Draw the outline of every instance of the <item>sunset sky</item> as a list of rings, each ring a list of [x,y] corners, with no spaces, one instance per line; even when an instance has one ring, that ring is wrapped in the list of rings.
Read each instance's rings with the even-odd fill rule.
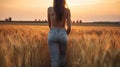
[[[76,20],[91,21],[120,21],[120,0],[66,0],[69,8],[70,8],[72,17],[71,16],[72,20]],[[0,20],[3,20],[8,17],[12,17],[14,21],[15,20],[27,20],[42,19],[44,19],[42,20],[47,19],[47,8],[53,4],[53,0],[0,0]]]

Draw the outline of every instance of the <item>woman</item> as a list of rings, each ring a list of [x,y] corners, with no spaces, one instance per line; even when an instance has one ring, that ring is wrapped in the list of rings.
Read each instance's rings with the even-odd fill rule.
[[[65,55],[67,47],[67,42],[68,44],[67,39],[67,37],[69,34],[71,30],[71,14],[69,9],[65,7],[66,3],[66,1],[64,0],[54,0],[54,2],[53,7],[49,7],[48,10],[48,20],[50,31],[48,35],[48,43],[50,51],[51,57],[51,67],[65,67],[66,62]],[[67,29],[65,29],[65,25],[67,22]]]

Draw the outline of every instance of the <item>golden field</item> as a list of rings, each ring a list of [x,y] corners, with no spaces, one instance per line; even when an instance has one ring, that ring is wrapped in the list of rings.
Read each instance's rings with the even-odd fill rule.
[[[120,27],[106,26],[74,26],[73,25],[72,30],[69,36],[69,43],[67,49],[66,55],[67,63],[67,67],[120,67]],[[47,42],[47,38],[48,32],[49,31],[48,26],[43,26],[25,25],[0,25],[0,67],[50,67],[50,55],[48,46]]]

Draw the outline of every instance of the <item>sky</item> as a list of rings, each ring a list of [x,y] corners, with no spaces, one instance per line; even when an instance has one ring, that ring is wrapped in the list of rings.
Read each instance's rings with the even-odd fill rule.
[[[120,0],[66,0],[68,7],[69,9],[70,7],[71,13],[71,19],[74,20],[81,20],[85,22],[98,21],[120,21]],[[47,8],[53,5],[53,0],[0,0],[0,20],[4,20],[5,18],[12,17],[13,20],[32,20],[39,19],[43,20],[47,19]]]

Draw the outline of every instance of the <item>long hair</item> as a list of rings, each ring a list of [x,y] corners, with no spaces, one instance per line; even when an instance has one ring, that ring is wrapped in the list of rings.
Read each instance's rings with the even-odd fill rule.
[[[54,0],[54,5],[53,3],[54,10],[56,14],[56,17],[57,21],[62,21],[64,14],[65,10],[65,6],[66,2],[65,0]]]

